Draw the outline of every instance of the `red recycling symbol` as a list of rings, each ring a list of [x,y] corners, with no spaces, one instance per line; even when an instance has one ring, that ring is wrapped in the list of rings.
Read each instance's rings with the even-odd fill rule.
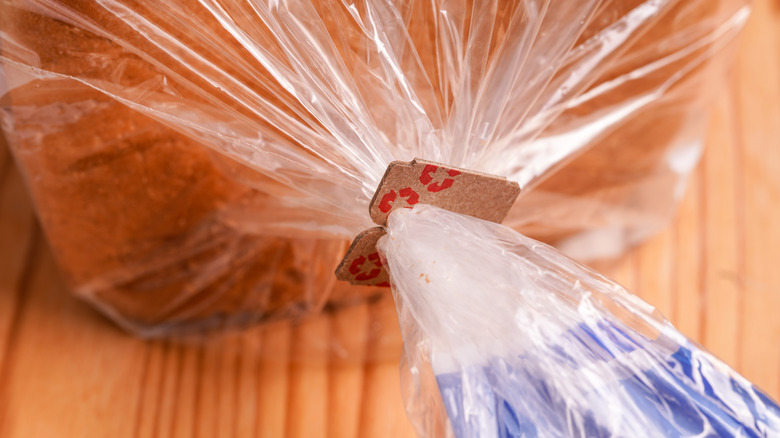
[[[380,211],[384,213],[388,213],[392,208],[394,202],[398,196],[394,190],[391,190],[390,192],[384,195],[378,207]],[[407,199],[406,201],[409,206],[411,206],[419,202],[419,194],[414,191],[411,187],[408,187],[400,190],[399,191],[400,196]]]
[[[349,271],[357,281],[367,281],[376,278],[382,272],[382,264],[378,252],[373,253],[368,255],[368,261],[373,262],[374,266],[369,272],[366,272],[362,269],[367,260],[365,256],[361,255],[352,262],[350,266]]]
[[[447,174],[453,178],[446,178],[440,183],[430,183],[434,180],[432,174],[437,172],[439,166],[431,165],[426,165],[423,170],[419,180],[424,185],[426,185],[429,192],[438,192],[450,188],[454,183],[454,177],[458,176],[461,172],[453,169],[447,170]]]
[[[450,168],[446,172],[451,178],[446,178],[439,182],[433,182],[434,179],[432,175],[436,173],[439,167],[434,165],[426,165],[423,169],[422,173],[419,179],[422,184],[426,187],[427,191],[435,193],[449,188],[453,186],[455,177],[461,174],[461,172]],[[406,198],[407,209],[418,203],[420,198],[419,194],[410,187],[406,187],[397,193],[393,190],[385,194],[380,201],[378,208],[382,213],[388,213],[392,210],[393,206],[399,195],[403,198]]]

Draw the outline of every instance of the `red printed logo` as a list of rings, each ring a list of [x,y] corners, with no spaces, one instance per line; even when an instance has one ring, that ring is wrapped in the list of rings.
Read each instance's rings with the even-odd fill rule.
[[[410,186],[399,191],[400,196],[407,198],[406,202],[410,205],[416,205],[419,201],[419,196]]]
[[[367,256],[369,261],[373,262],[374,267],[368,272],[363,271],[363,265],[366,264],[366,257],[362,255],[355,259],[350,266],[349,271],[357,281],[367,281],[376,278],[381,273],[382,264],[378,253],[375,252]]]
[[[427,190],[430,192],[438,192],[450,188],[454,183],[454,177],[458,176],[462,172],[451,169],[446,172],[451,178],[446,178],[440,182],[432,183],[433,179],[432,174],[436,173],[439,167],[434,165],[426,165],[423,170],[419,179],[422,184],[427,186]]]
[[[384,213],[388,213],[392,209],[393,205],[399,194],[402,198],[406,198],[406,203],[410,206],[417,204],[419,201],[419,194],[414,191],[411,187],[406,187],[408,188],[401,189],[398,194],[393,190],[383,196],[378,207],[380,211]]]
[[[421,201],[420,193],[424,193],[422,190],[433,193],[441,192],[452,187],[456,177],[462,173],[460,171],[429,164],[424,166],[420,175],[419,180],[422,185],[422,189],[418,187],[419,193],[410,186],[399,190],[390,190],[381,197],[376,208],[381,212],[387,214],[395,208],[401,207],[410,208]],[[405,181],[402,177],[400,181]],[[404,202],[401,204],[396,204],[399,202]],[[398,184],[403,184],[403,182],[399,182]]]

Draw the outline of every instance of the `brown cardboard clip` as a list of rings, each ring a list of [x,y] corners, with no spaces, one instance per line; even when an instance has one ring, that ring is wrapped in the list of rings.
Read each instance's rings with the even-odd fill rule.
[[[450,211],[498,223],[505,218],[520,192],[519,185],[504,178],[470,170],[456,168],[420,159],[416,159],[408,163],[396,161],[390,164],[375,193],[369,207],[370,218],[380,227],[372,228],[363,232],[357,236],[336,271],[337,278],[356,284],[383,286],[389,286],[389,275],[383,266],[376,248],[376,243],[385,233],[382,227],[386,226],[389,214],[399,208],[411,208],[417,204],[428,204]]]
[[[369,208],[370,217],[377,225],[386,226],[387,218],[391,212],[399,208],[410,208],[419,203],[431,205],[450,211],[498,223],[505,218],[520,192],[519,185],[504,178],[470,170],[459,169],[420,159],[416,159],[409,163],[396,161],[390,164],[374,195]]]
[[[352,244],[336,270],[336,275],[339,280],[348,281],[352,284],[390,287],[388,271],[384,267],[377,250],[377,241],[386,234],[382,227],[374,227],[361,232],[354,240]]]

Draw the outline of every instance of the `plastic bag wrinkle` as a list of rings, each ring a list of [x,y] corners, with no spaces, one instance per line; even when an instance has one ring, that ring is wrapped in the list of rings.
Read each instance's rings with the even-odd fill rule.
[[[410,414],[417,419],[420,436],[490,437],[509,436],[611,437],[616,436],[772,436],[780,432],[780,408],[752,384],[674,329],[657,311],[615,283],[562,255],[555,249],[502,226],[426,206],[416,206],[411,210],[398,210],[390,216],[388,233],[378,244],[389,266],[405,347],[405,357],[414,378],[406,380]]]
[[[336,248],[370,225],[365,208],[389,162],[417,157],[509,177],[526,188],[506,224],[584,257],[599,256],[586,245],[588,235],[609,236],[613,255],[648,236],[669,220],[688,172],[667,160],[672,150],[700,150],[707,85],[719,77],[721,50],[743,24],[747,8],[741,0],[590,0],[564,4],[547,0],[412,1],[372,2],[189,0],[162,3],[131,0],[3,0],[0,22],[1,60],[6,80],[1,113],[11,147],[34,195],[40,216],[72,286],[133,326],[196,324],[212,310],[227,322],[231,313],[257,312],[257,320],[315,312],[329,305],[330,276],[322,266],[339,257]],[[94,242],[84,230],[109,230],[118,211],[138,209],[169,221],[151,240],[142,228],[143,215],[126,214],[125,224],[137,220],[120,239],[94,245],[89,263],[77,252]],[[53,116],[51,109],[89,101],[98,103],[74,121],[63,112],[62,129],[74,131],[72,138],[41,129],[40,121]],[[104,205],[112,214],[78,208],[105,178],[113,178],[117,199]],[[274,244],[290,264],[313,259],[318,268],[293,267],[300,275],[247,275],[247,269],[276,269],[275,251],[259,249]],[[234,252],[235,263],[228,263],[215,251],[194,251],[205,235]],[[286,298],[299,313],[266,307],[267,292]],[[156,273],[143,260],[150,252],[170,256]],[[165,277],[185,279],[188,275],[200,291],[182,284],[163,288]],[[112,161],[98,143],[122,152]],[[144,285],[146,291],[121,289],[128,284]],[[193,220],[175,221],[190,208]],[[181,186],[202,193],[187,196]],[[151,308],[177,308],[159,314]],[[93,126],[105,128],[87,136]]]

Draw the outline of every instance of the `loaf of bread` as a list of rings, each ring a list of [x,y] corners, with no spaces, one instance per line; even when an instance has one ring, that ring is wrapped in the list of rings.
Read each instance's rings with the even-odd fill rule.
[[[269,120],[263,108],[273,108],[277,118],[311,127],[313,133],[326,130],[277,77],[258,65],[241,34],[232,34],[203,4],[194,0],[167,2],[68,0],[49,1],[7,0],[0,7],[7,90],[2,97],[3,129],[28,185],[49,241],[72,289],[133,332],[150,336],[297,316],[362,300],[384,290],[334,284],[333,271],[348,243],[342,238],[282,235],[236,225],[226,212],[238,210],[273,215],[285,184],[205,145],[223,134],[204,134],[189,123],[189,111],[219,119],[223,113],[292,148],[307,149],[293,130]],[[584,89],[594,95],[575,104],[567,101],[533,141],[546,141],[567,133],[579,136],[582,145],[533,180],[533,189],[521,198],[509,222],[532,236],[555,243],[589,229],[603,227],[649,231],[672,210],[678,186],[687,173],[668,165],[670,151],[697,144],[704,68],[718,39],[708,37],[737,2],[728,0],[679,0],[662,7],[639,0],[612,0],[591,9],[572,49],[571,64],[577,61],[576,51],[614,45]],[[370,71],[377,47],[369,45],[349,15],[356,12],[324,2],[299,1],[305,17],[318,16],[325,28],[350,37],[333,45],[357,83],[370,115],[380,129],[397,123],[384,95],[370,86],[381,80]],[[441,81],[434,13],[426,2],[397,7],[408,15],[378,19],[407,19],[408,40],[417,50],[417,57],[397,55],[429,74],[409,77],[410,86],[424,88],[421,80]],[[226,12],[238,26],[252,27],[252,36],[270,55],[284,56],[267,25],[240,15],[249,6],[226,0]],[[498,6],[493,47],[509,32],[503,27],[522,2]],[[432,95],[419,94],[421,107],[446,107],[449,98],[437,82]],[[643,25],[621,33],[620,20],[633,14]],[[648,95],[651,102],[623,115],[615,115]],[[388,143],[399,142],[402,129],[386,129]],[[252,95],[259,105],[253,110],[244,103]],[[656,9],[656,15],[642,16],[642,8]],[[303,34],[290,44],[308,44]],[[566,8],[565,2],[552,2],[551,8]],[[572,65],[562,65],[557,81]],[[235,82],[215,83],[215,78],[229,78]],[[245,132],[228,125],[224,132]],[[317,75],[326,66],[310,66]]]

